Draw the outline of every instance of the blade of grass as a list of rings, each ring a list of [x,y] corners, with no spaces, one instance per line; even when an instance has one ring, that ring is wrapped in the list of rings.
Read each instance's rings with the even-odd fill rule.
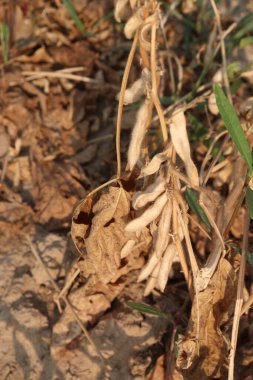
[[[251,44],[253,44],[253,36],[249,36],[249,37],[242,38],[240,41],[239,47],[242,48],[243,48],[248,45]]]
[[[234,143],[244,159],[248,168],[251,173],[252,169],[252,158],[250,149],[249,144],[246,138],[238,117],[234,108],[228,100],[220,86],[218,84],[214,84],[214,91],[218,108],[225,125]]]
[[[249,252],[247,254],[247,260],[250,265],[253,266],[253,253]]]
[[[83,23],[79,17],[71,0],[63,0],[63,3],[67,10],[69,14],[69,15],[74,22],[79,31],[83,34],[85,33],[85,28]]]
[[[10,36],[9,27],[7,23],[3,22],[4,23],[0,23],[0,43],[2,46],[3,63],[7,63],[9,58],[9,52]]]
[[[188,187],[187,186],[185,193],[185,197],[187,202],[191,209],[198,217],[207,227],[209,231],[210,232],[212,228],[208,218],[206,214],[199,203],[198,198],[196,194],[193,190]]]
[[[249,211],[249,215],[252,220],[253,218],[253,190],[252,190],[248,187],[247,186],[246,193],[246,198],[247,206]]]
[[[146,304],[134,302],[135,301],[128,301],[126,302],[127,306],[140,312],[145,314],[149,314],[166,319],[169,319],[168,315],[167,315],[156,308]]]

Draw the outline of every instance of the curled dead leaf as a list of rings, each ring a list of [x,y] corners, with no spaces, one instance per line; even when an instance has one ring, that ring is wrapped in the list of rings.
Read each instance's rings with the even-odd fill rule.
[[[183,374],[186,380],[194,379],[199,380],[214,378],[220,378],[222,374],[226,371],[226,365],[229,349],[229,347],[221,332],[221,327],[229,318],[233,311],[236,298],[237,280],[236,274],[232,266],[226,259],[221,259],[219,266],[210,281],[207,288],[203,292],[199,292],[197,297],[195,296],[192,307],[191,316],[185,336],[178,344],[179,351],[176,364]],[[197,316],[199,312],[199,327]]]
[[[80,253],[84,253],[84,241],[86,234],[87,231],[90,225],[92,216],[92,207],[93,201],[92,197],[88,196],[88,197],[81,201],[75,209],[73,214],[71,228],[71,236],[75,246]]]
[[[75,244],[84,256],[82,264],[82,274],[89,282],[94,284],[100,281],[106,284],[114,281],[122,275],[130,271],[138,260],[141,252],[146,250],[150,240],[148,230],[144,231],[137,237],[135,233],[125,233],[125,227],[129,217],[130,207],[130,195],[120,186],[110,186],[106,189],[103,189],[101,193],[93,197],[87,197],[76,209],[73,217],[71,234]],[[124,259],[124,263],[121,263],[121,259]]]

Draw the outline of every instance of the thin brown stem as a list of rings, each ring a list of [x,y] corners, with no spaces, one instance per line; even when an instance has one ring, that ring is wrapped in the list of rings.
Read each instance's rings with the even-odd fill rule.
[[[245,217],[244,226],[244,230],[242,246],[242,251],[240,267],[239,274],[237,290],[237,296],[234,315],[233,326],[232,330],[231,347],[230,354],[229,367],[228,380],[234,380],[234,361],[236,349],[238,334],[239,324],[243,301],[243,296],[244,280],[246,260],[246,255],[248,247],[249,223],[250,221],[248,212],[247,210]]]
[[[119,101],[117,118],[116,135],[116,144],[117,166],[117,178],[121,178],[121,131],[122,117],[124,101],[124,96],[127,85],[128,80],[130,71],[134,57],[138,41],[139,33],[139,31],[137,31],[134,38],[130,52],[128,58],[122,80],[121,89],[119,97]]]
[[[232,105],[232,99],[229,82],[227,72],[227,67],[226,50],[225,46],[224,35],[222,29],[221,20],[220,15],[215,2],[214,0],[210,0],[215,16],[218,28],[220,39],[221,50],[222,60],[222,69],[223,79],[227,95]]]
[[[166,126],[166,124],[163,112],[157,93],[157,78],[156,57],[156,30],[157,26],[155,21],[152,25],[151,34],[151,63],[152,85],[152,91],[151,93],[158,115],[160,121],[162,134],[164,143],[166,144],[168,140],[168,134]]]

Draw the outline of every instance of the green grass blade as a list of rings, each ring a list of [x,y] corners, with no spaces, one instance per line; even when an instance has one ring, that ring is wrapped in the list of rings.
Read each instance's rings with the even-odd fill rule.
[[[246,162],[249,171],[252,171],[252,158],[250,149],[249,144],[246,138],[238,117],[233,107],[228,100],[220,86],[216,83],[214,86],[214,91],[218,108],[225,125],[234,143]]]
[[[63,3],[67,10],[71,18],[74,22],[76,26],[83,35],[85,31],[84,23],[83,25],[83,23],[79,17],[71,0],[63,0]]]
[[[9,27],[7,23],[3,22],[5,23],[0,23],[0,43],[2,46],[3,63],[7,63],[9,58],[9,54],[10,36]]]
[[[162,312],[158,309],[149,305],[141,303],[137,303],[133,301],[127,301],[126,304],[133,309],[137,310],[142,313],[146,314],[150,314],[155,316],[167,319],[169,319],[169,318],[166,314]]]
[[[248,45],[253,44],[253,36],[249,36],[249,37],[242,38],[240,41],[239,47],[242,48],[243,48]]]
[[[253,190],[252,190],[248,187],[247,186],[246,193],[246,199],[247,205],[249,212],[250,218],[253,219]]]
[[[212,228],[208,218],[206,214],[199,203],[198,198],[195,191],[187,187],[185,193],[185,197],[187,202],[191,209],[198,217],[208,228],[209,232],[210,232]]]
[[[253,265],[253,253],[248,252],[247,255],[247,260],[252,267]]]

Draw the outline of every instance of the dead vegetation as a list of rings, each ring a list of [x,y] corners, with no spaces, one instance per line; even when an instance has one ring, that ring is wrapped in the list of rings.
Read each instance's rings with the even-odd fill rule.
[[[226,6],[212,0],[158,1],[153,0],[79,1],[28,2],[24,0],[18,4],[13,1],[0,2],[0,51],[1,55],[0,102],[0,151],[1,311],[0,328],[4,343],[0,351],[0,372],[3,379],[177,379],[252,379],[253,365],[252,326],[252,231],[249,226],[252,215],[252,170],[253,120],[251,91],[252,81],[252,6],[248,2]]]

